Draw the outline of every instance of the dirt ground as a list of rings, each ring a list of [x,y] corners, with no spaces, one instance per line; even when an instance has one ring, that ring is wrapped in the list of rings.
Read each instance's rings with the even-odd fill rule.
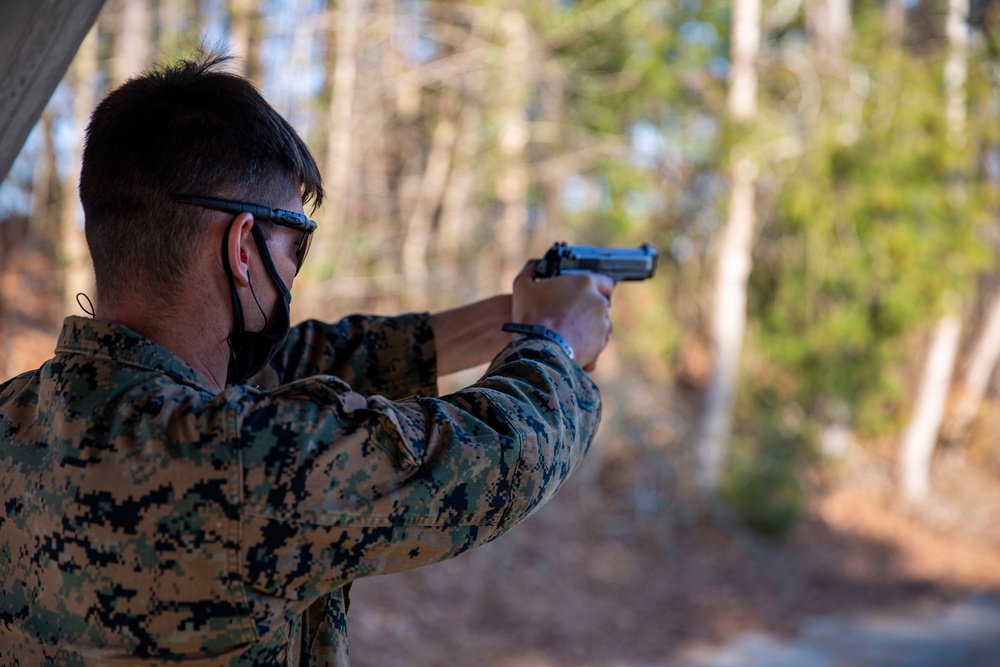
[[[1000,592],[1000,542],[982,530],[931,524],[901,511],[869,489],[850,484],[832,490],[815,502],[786,543],[776,546],[719,517],[642,516],[604,512],[600,499],[572,479],[560,497],[497,542],[448,562],[411,572],[359,581],[353,589],[350,622],[352,663],[364,667],[475,665],[494,667],[551,667],[661,664],[692,644],[715,644],[750,630],[791,634],[811,616],[949,602],[976,592]]]
[[[893,502],[890,461],[858,445],[817,488],[806,513],[787,540],[779,545],[758,537],[719,510],[709,511],[682,492],[684,449],[676,443],[675,415],[669,411],[632,432],[598,440],[595,451],[555,500],[498,541],[453,560],[416,571],[361,580],[354,585],[349,617],[352,663],[358,667],[425,667],[445,665],[495,667],[618,667],[661,664],[691,645],[719,642],[750,630],[792,634],[809,616],[935,604],[960,599],[977,592],[1000,593],[1000,469],[994,458],[946,451],[935,461],[934,500],[919,511],[902,509]],[[0,329],[5,377],[36,366],[51,355],[63,310],[48,267],[28,251],[5,255],[0,273]],[[980,448],[994,449],[999,417],[980,426]],[[650,394],[637,408],[650,415],[665,397]],[[630,454],[621,437],[645,441],[642,456]],[[612,419],[629,422],[627,411],[611,404]],[[610,378],[617,370],[613,356],[602,370]]]
[[[933,493],[926,506],[902,507],[895,499],[893,444],[853,445],[838,463],[810,472],[808,507],[792,532],[781,544],[757,536],[725,511],[696,501],[690,478],[692,454],[685,443],[692,410],[669,389],[616,385],[614,377],[630,377],[612,352],[596,379],[605,388],[605,424],[589,457],[555,500],[496,542],[447,562],[410,572],[361,580],[354,585],[349,622],[352,664],[362,667],[428,667],[442,665],[497,667],[651,667],[664,664],[694,646],[717,645],[749,631],[791,636],[811,617],[883,610],[931,608],[979,593],[1000,593],[1000,463],[995,435],[1000,429],[1000,411],[994,403],[983,415],[966,447],[940,450],[933,467]]]

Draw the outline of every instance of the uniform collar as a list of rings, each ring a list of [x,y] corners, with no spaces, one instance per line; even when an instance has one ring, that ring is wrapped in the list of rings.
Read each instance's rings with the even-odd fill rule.
[[[70,316],[65,319],[55,352],[80,354],[167,375],[180,382],[210,393],[215,393],[195,370],[169,350],[122,325],[88,317]]]

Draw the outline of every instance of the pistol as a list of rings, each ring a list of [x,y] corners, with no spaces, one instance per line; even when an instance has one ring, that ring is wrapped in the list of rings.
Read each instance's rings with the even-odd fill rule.
[[[656,268],[658,257],[658,251],[646,242],[636,249],[625,249],[583,246],[571,246],[562,241],[553,245],[538,262],[534,274],[534,280],[546,279],[565,274],[596,273],[608,276],[616,282],[644,280],[652,277]]]

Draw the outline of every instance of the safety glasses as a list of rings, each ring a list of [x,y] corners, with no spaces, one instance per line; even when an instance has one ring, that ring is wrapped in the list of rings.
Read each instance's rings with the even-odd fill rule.
[[[317,227],[317,223],[302,214],[282,209],[273,209],[266,206],[217,198],[192,195],[174,194],[170,198],[177,203],[186,204],[232,214],[249,213],[257,220],[270,222],[285,227],[301,231],[304,235],[295,246],[295,253],[297,261],[296,275],[302,266],[311,245],[313,233]]]

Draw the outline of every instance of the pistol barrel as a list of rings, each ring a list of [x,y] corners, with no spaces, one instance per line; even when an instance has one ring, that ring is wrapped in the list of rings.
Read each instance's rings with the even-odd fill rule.
[[[584,246],[571,246],[564,243],[555,243],[539,262],[535,271],[535,279],[551,278],[559,275],[579,273],[597,273],[609,276],[615,281],[630,280],[644,280],[652,277],[655,271],[658,258],[658,251],[646,242],[636,249],[625,249]]]

